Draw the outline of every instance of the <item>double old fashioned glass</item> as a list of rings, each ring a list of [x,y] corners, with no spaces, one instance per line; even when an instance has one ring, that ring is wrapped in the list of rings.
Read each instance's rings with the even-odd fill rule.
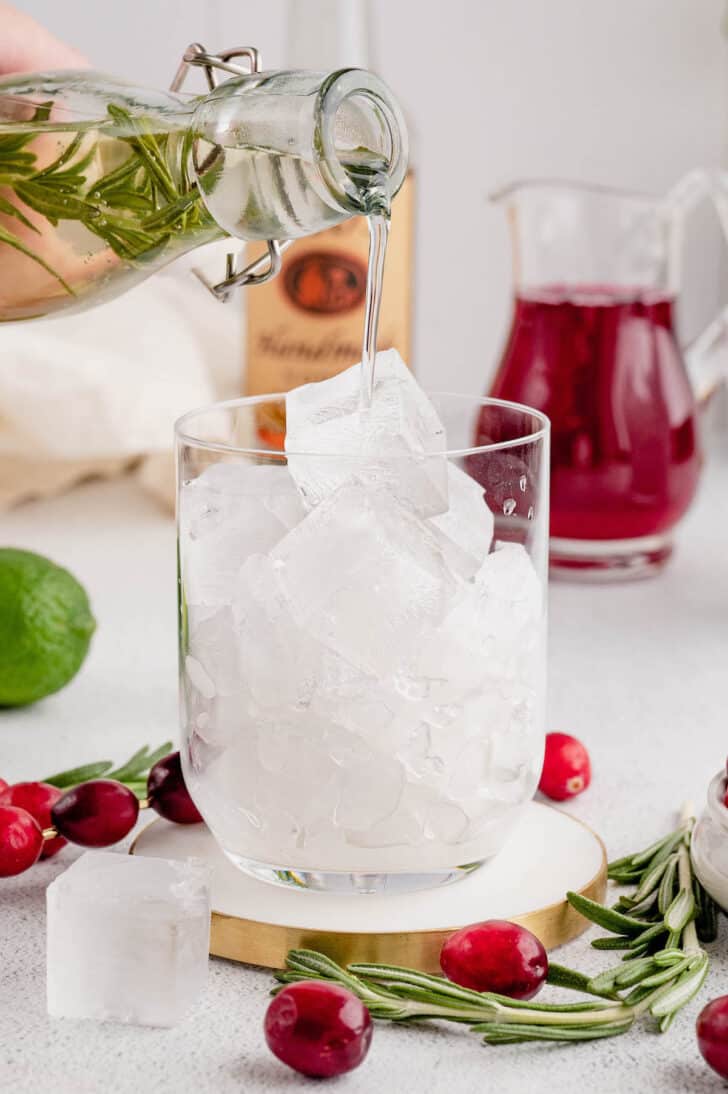
[[[276,395],[244,399],[189,413],[177,423],[179,490],[180,638],[182,757],[189,790],[225,854],[241,869],[267,880],[326,890],[365,892],[416,889],[452,881],[499,851],[538,781],[543,747],[548,479],[548,422],[542,415],[516,404],[450,395],[433,395],[432,402],[446,430],[449,451],[415,460],[411,455],[382,457],[375,477],[365,474],[352,453],[283,452],[261,446],[257,426],[262,417],[284,419],[285,399]],[[480,445],[471,446],[477,423]]]

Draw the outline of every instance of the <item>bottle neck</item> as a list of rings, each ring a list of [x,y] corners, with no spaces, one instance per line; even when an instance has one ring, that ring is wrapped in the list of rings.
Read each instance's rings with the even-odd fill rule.
[[[258,73],[226,82],[198,103],[192,121],[191,168],[212,218],[229,234],[258,239],[289,239],[316,232],[347,216],[372,212],[383,198],[385,203],[397,194],[407,169],[407,133],[400,110],[388,87],[375,75],[358,69],[344,69],[326,74],[302,71]]]
[[[287,10],[287,48],[286,59],[289,66],[295,69],[312,69],[328,72],[345,67],[366,68],[370,67],[369,34],[369,0],[289,0]]]

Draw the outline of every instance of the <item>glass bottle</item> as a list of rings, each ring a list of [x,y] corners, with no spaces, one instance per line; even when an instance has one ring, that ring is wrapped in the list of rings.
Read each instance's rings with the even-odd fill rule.
[[[256,72],[229,79],[203,96],[150,91],[87,70],[16,76],[0,81],[0,321],[18,320],[87,307],[120,294],[177,256],[226,234],[247,240],[290,240],[316,232],[358,214],[365,214],[373,176],[395,195],[406,174],[407,138],[400,110],[385,83],[367,71],[347,69],[325,74],[302,71]]]

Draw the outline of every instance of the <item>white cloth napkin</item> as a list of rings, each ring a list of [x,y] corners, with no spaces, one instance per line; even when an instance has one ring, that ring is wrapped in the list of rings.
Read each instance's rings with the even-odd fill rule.
[[[113,474],[146,456],[156,457],[153,470],[143,469],[140,481],[168,502],[173,496],[171,477],[174,422],[184,411],[237,393],[242,364],[241,306],[239,296],[224,305],[215,300],[190,271],[201,266],[212,280],[224,277],[224,256],[231,242],[223,241],[183,257],[121,297],[77,315],[0,325],[0,505],[7,506],[24,498],[55,492],[90,474]]]

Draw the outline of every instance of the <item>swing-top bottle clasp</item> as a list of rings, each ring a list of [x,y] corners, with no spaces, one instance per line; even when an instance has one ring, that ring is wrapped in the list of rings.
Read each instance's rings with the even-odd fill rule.
[[[217,73],[221,72],[229,76],[246,76],[261,70],[261,59],[259,51],[254,47],[245,46],[232,48],[216,54],[209,53],[200,43],[193,42],[186,49],[170,87],[171,92],[180,91],[192,66],[202,68],[210,91],[214,90],[218,83]],[[236,256],[231,251],[227,253],[225,279],[213,284],[199,269],[193,269],[193,273],[219,302],[227,302],[233,289],[244,286],[263,284],[277,275],[281,267],[283,252],[293,241],[272,239],[267,241],[267,252],[241,269],[236,269]],[[247,67],[232,62],[245,58]]]

